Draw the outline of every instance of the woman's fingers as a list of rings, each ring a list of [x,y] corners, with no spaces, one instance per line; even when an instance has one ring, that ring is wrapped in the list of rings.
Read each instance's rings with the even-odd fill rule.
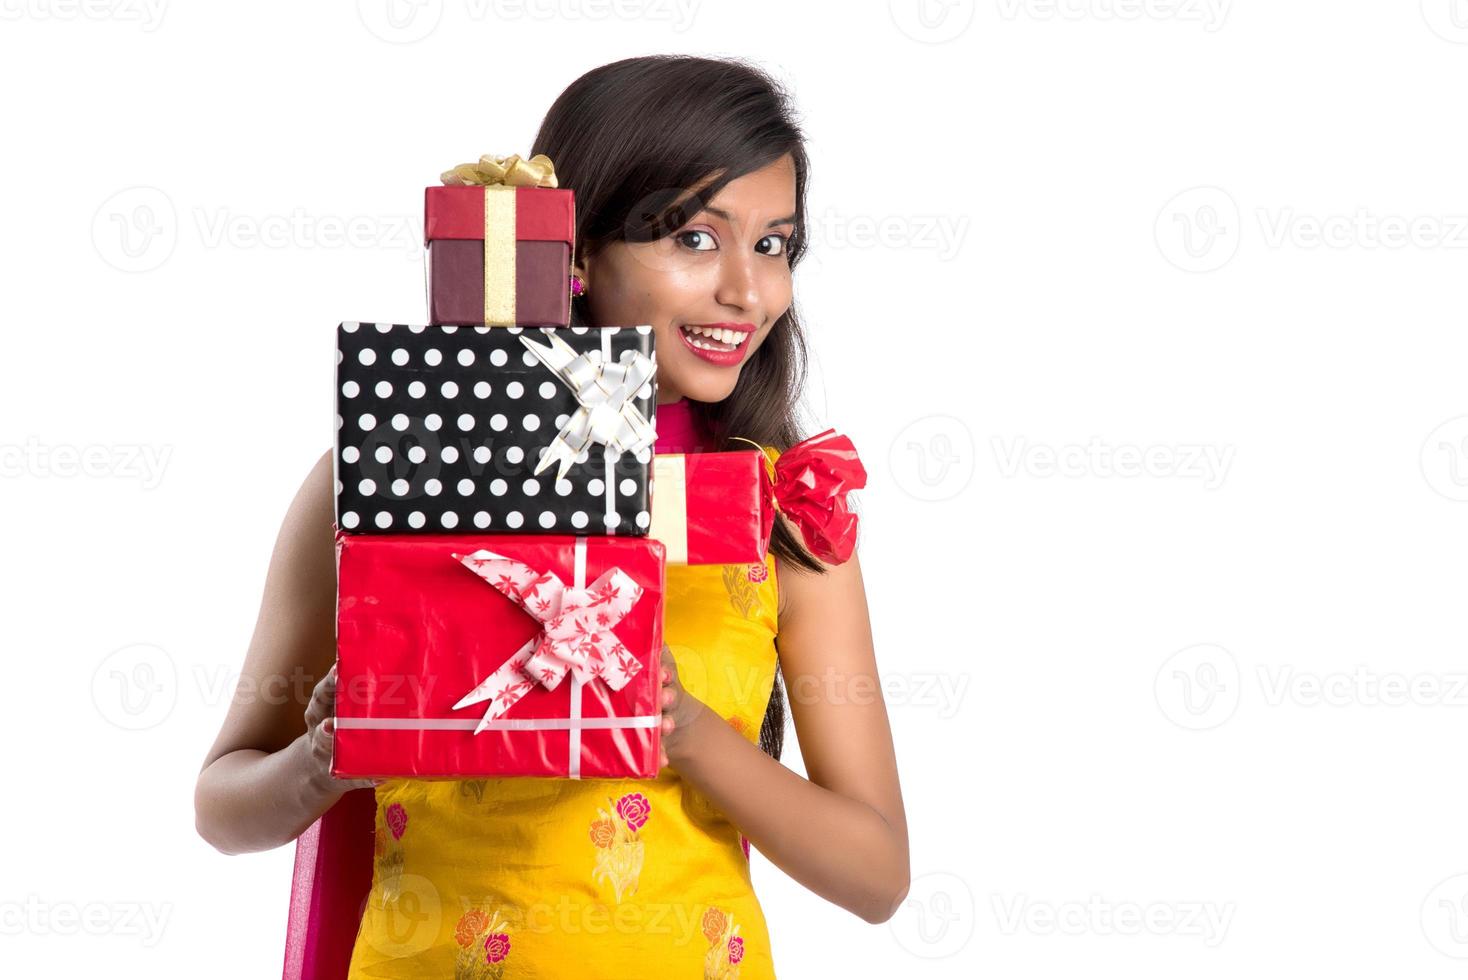
[[[337,674],[335,662],[332,667],[317,683],[313,689],[311,698],[307,706],[305,714],[307,727],[314,729],[324,720],[334,715]]]
[[[324,778],[329,778],[342,788],[349,789],[374,787],[378,781],[370,779],[342,778],[331,776],[331,767],[334,749],[335,719],[329,716],[311,729],[311,752],[317,772]]]

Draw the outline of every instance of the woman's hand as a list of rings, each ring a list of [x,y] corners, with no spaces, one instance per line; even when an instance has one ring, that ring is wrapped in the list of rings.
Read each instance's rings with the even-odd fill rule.
[[[305,736],[309,762],[309,777],[315,785],[337,792],[374,787],[380,781],[369,779],[345,779],[332,776],[331,765],[333,754],[337,668],[335,662],[325,676],[316,684],[305,712],[306,731]]]
[[[669,757],[677,758],[678,749],[683,745],[691,726],[706,709],[705,705],[683,688],[679,679],[676,662],[668,647],[665,643],[661,651],[661,737],[660,768],[669,767]]]

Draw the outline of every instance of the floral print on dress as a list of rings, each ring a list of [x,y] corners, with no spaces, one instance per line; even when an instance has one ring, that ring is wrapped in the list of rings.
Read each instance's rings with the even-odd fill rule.
[[[506,923],[498,911],[488,912],[479,908],[471,908],[460,917],[455,930],[455,940],[460,948],[456,957],[454,980],[502,980],[511,947],[511,940]]]
[[[710,946],[704,960],[704,980],[737,980],[740,973],[739,965],[744,957],[744,938],[738,935],[739,928],[728,911],[712,906],[705,911],[702,922],[702,931]]]
[[[618,903],[636,892],[644,857],[643,843],[639,838],[639,832],[651,816],[651,805],[643,793],[627,793],[614,803],[608,796],[609,809],[597,808],[598,818],[590,822],[589,836],[596,849],[595,866],[593,880],[600,883],[604,878],[611,883]]]
[[[382,823],[374,831],[374,852],[384,904],[396,903],[401,893],[401,881],[405,857],[401,841],[408,823],[408,813],[401,803],[393,803],[381,810]]]
[[[750,572],[753,567],[740,564],[722,565],[722,578],[732,606],[743,618],[747,619],[759,614],[761,607],[758,584],[753,581]]]

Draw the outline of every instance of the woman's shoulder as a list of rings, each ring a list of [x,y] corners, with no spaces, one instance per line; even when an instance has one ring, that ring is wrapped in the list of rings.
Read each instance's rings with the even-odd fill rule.
[[[860,573],[857,555],[854,550],[849,559],[838,564],[831,564],[812,554],[810,558],[820,570],[814,570],[792,562],[776,554],[774,563],[777,581],[778,615],[782,623],[807,606],[818,607],[827,599],[850,590],[854,581],[860,589]],[[794,541],[804,541],[800,531],[782,513],[775,516],[784,526]]]
[[[335,514],[335,493],[334,450],[328,449],[317,458],[305,475],[289,507],[282,529],[282,536],[289,529],[306,532],[306,538],[317,538],[324,525],[334,536]]]

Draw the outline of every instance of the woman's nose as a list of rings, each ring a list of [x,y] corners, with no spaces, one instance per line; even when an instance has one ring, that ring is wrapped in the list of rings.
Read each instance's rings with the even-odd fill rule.
[[[758,283],[753,265],[753,255],[727,258],[722,264],[718,293],[715,298],[720,305],[735,308],[747,312],[755,310],[759,303]]]

